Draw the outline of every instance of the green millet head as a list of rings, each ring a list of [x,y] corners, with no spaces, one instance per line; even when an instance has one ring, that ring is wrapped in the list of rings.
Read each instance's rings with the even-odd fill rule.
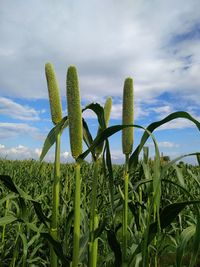
[[[46,63],[45,66],[45,70],[47,82],[49,97],[50,106],[52,121],[55,124],[59,123],[62,119],[62,107],[61,103],[60,94],[58,83],[56,79],[56,77],[53,65],[50,63]]]
[[[104,115],[106,129],[108,126],[110,117],[112,106],[112,98],[110,97],[109,96],[106,100],[104,107]],[[103,142],[99,144],[96,149],[95,152],[97,156],[97,157],[102,153],[104,142]],[[98,130],[97,135],[101,133],[102,131],[102,130],[99,126]]]
[[[69,125],[70,143],[72,156],[76,159],[82,152],[82,141],[83,137],[82,126],[82,114],[80,98],[80,94],[78,77],[76,67],[71,65],[68,69],[67,74],[67,99],[68,113]]]
[[[131,78],[126,78],[124,83],[123,98],[122,120],[122,124],[125,125],[133,124],[134,118],[133,119],[134,114],[133,107],[133,79]],[[123,154],[128,155],[132,152],[133,144],[133,127],[129,127],[122,130],[122,144]]]
[[[104,115],[106,127],[108,127],[110,117],[112,106],[112,97],[108,97],[106,100],[104,107]]]

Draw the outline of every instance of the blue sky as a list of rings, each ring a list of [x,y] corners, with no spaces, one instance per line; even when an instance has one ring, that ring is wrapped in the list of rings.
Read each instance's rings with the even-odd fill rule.
[[[163,118],[172,112],[180,110],[186,111],[199,120],[200,116],[200,22],[200,4],[198,0],[154,1],[132,1],[128,0],[122,1],[96,1],[60,1],[56,3],[52,1],[20,1],[1,1],[0,6],[0,114],[0,156],[15,159],[33,158],[37,159],[46,136],[53,125],[50,118],[47,88],[44,67],[45,63],[50,61],[54,64],[60,87],[63,107],[63,117],[67,113],[65,84],[67,67],[72,64],[77,66],[83,106],[92,102],[98,102],[103,105],[107,96],[113,96],[113,104],[110,125],[121,124],[121,107],[124,79],[129,76],[133,77],[134,83],[135,123],[146,126],[152,122]],[[180,119],[167,124],[161,129],[154,133],[161,152],[173,158],[186,153],[196,152],[200,150],[200,140],[198,130],[188,121]],[[117,134],[110,139],[113,159],[114,162],[123,162],[124,158],[121,151],[121,134]],[[71,160],[68,133],[67,129],[63,134],[62,141],[62,161],[66,162]],[[90,112],[84,115],[94,136],[98,126],[95,117]],[[135,147],[141,138],[141,131],[135,130]],[[147,143],[153,156],[153,147],[150,139]],[[53,159],[53,148],[47,156],[48,160]],[[196,163],[195,158],[189,158],[189,162]]]

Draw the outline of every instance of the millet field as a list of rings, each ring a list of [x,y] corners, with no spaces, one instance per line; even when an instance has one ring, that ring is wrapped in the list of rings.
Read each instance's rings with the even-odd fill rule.
[[[95,267],[112,266],[121,267],[161,267],[200,266],[200,150],[173,160],[160,155],[159,147],[153,134],[154,130],[166,123],[179,118],[190,120],[195,126],[194,131],[200,131],[200,122],[184,111],[178,111],[171,114],[159,121],[153,122],[147,127],[134,124],[134,90],[133,79],[129,77],[125,79],[123,91],[122,124],[109,127],[109,120],[112,106],[112,98],[108,97],[103,107],[97,103],[92,103],[83,108],[81,102],[78,76],[76,66],[71,66],[67,69],[66,82],[66,92],[68,116],[63,117],[59,88],[54,69],[52,63],[47,63],[45,67],[51,114],[53,126],[46,138],[39,161],[32,160],[22,161],[0,160],[0,267],[34,267],[38,266]],[[124,157],[124,165],[113,165],[109,142],[109,137],[120,131],[122,132],[122,153]],[[75,163],[60,164],[61,136],[69,130],[71,153]],[[84,111],[89,109],[95,113],[98,123],[98,129],[95,139],[92,135],[84,117]],[[45,163],[45,157],[51,147],[55,148],[55,163]],[[189,156],[197,157],[198,167],[184,163],[184,159]],[[142,130],[142,136],[139,144],[134,144],[134,132],[136,128]],[[149,156],[149,149],[145,142],[150,138],[154,145],[154,156]],[[92,158],[90,164],[85,160],[88,155]],[[83,143],[88,147],[83,152]]]

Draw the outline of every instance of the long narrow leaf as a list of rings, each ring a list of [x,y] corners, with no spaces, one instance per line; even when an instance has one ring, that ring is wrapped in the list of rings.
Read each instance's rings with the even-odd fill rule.
[[[147,130],[152,133],[155,129],[161,126],[166,123],[178,118],[184,118],[189,120],[195,124],[200,131],[200,122],[193,118],[189,113],[182,111],[177,111],[179,112],[175,112],[169,115],[160,121],[154,122],[147,127]],[[146,132],[145,131],[142,137],[140,143],[131,156],[129,160],[129,166],[130,168],[134,168],[138,162],[138,160],[139,154],[144,145],[149,137],[149,134]]]
[[[44,143],[40,157],[40,161],[42,161],[51,147],[53,146],[56,141],[56,139],[59,133],[63,133],[62,132],[68,125],[68,118],[67,116],[63,118],[56,126],[51,129],[46,138]]]

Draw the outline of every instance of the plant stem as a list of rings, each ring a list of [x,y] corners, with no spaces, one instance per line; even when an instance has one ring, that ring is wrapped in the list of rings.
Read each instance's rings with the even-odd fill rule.
[[[122,229],[123,233],[123,254],[122,252],[123,258],[123,265],[121,266],[126,266],[127,254],[127,239],[128,221],[128,187],[129,179],[128,168],[129,154],[126,154],[125,168],[124,171],[124,195],[123,212],[123,223],[122,221],[123,227]]]
[[[5,238],[5,236],[6,224],[3,226],[2,235],[2,248],[4,246]],[[9,204],[9,199],[6,200],[5,209],[5,217],[7,215]]]
[[[89,267],[96,267],[97,261],[97,260],[98,240],[96,239],[95,238],[94,234],[95,230],[98,226],[98,216],[96,212],[97,193],[98,177],[99,164],[99,160],[96,160],[94,163],[94,174],[92,183],[91,202],[90,224],[90,233],[89,252]]]
[[[80,163],[76,162],[75,169],[75,187],[74,206],[74,224],[73,243],[73,254],[72,267],[77,267],[79,262],[79,252],[80,234],[80,202],[81,184],[80,167]]]
[[[55,240],[58,240],[58,231],[59,211],[59,200],[60,180],[60,132],[57,136],[56,141],[55,155],[54,170],[54,178],[53,189],[52,196],[53,194],[52,212],[52,216],[51,227],[50,232],[52,236]],[[51,267],[57,267],[58,263],[57,256],[53,248],[53,246],[51,246],[50,251],[50,259]]]

